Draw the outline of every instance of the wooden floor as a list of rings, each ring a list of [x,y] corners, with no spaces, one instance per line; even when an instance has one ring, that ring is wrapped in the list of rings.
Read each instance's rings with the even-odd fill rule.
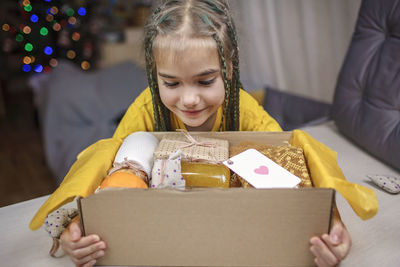
[[[28,88],[17,93],[9,93],[2,91],[5,110],[5,114],[0,115],[0,207],[31,199],[51,193],[56,189],[56,182],[46,164],[40,130],[35,118],[35,113],[32,101],[32,95]]]

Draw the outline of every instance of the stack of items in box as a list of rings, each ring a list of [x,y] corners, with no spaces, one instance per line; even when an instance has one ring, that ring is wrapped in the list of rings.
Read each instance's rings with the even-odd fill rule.
[[[288,171],[301,179],[298,187],[312,187],[311,179],[306,164],[302,149],[289,144],[277,146],[271,146],[250,142],[243,142],[230,148],[228,140],[196,136],[194,137],[184,130],[176,133],[170,133],[162,137],[160,142],[153,134],[145,132],[137,132],[130,135],[126,138],[118,151],[113,164],[113,168],[109,171],[109,175],[103,181],[97,191],[112,187],[135,188],[168,188],[181,189],[197,187],[217,187],[221,188],[238,187],[255,187],[236,173],[231,171],[222,163],[230,158],[249,149],[255,149]]]

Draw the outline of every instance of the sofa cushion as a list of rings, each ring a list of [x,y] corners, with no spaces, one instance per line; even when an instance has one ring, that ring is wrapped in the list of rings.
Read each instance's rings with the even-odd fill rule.
[[[263,106],[268,113],[279,123],[283,130],[291,130],[308,126],[319,124],[328,120],[330,115],[331,105],[327,103],[325,103],[308,98],[285,92],[284,91],[267,87],[266,90],[266,94],[264,99]]]
[[[111,137],[125,111],[134,100],[147,86],[147,79],[145,71],[141,69],[134,64],[129,62],[120,63],[111,67],[90,72],[85,72],[68,62],[62,62],[56,67],[47,80],[48,94],[46,98],[42,121],[46,158],[49,166],[59,182],[60,182],[75,160],[78,153],[91,144],[100,139]]]
[[[366,150],[390,165],[400,169],[400,0],[364,0],[361,6],[354,34],[338,79],[332,110],[332,115],[340,131]]]

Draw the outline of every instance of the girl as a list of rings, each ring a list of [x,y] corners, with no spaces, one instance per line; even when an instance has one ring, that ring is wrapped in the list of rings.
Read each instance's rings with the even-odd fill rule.
[[[154,12],[145,29],[145,53],[149,87],[145,89],[129,108],[112,138],[122,139],[134,131],[171,131],[179,128],[194,131],[281,131],[280,127],[249,94],[242,90],[239,78],[239,52],[235,27],[227,3],[223,0],[203,0],[199,1],[183,0],[163,2]],[[98,258],[105,254],[106,244],[96,235],[82,237],[78,222],[73,222],[61,236],[61,246],[77,266],[93,266]],[[320,266],[330,266],[338,264],[348,253],[351,243],[350,236],[338,216],[329,235],[325,234],[321,237],[312,237],[310,249],[315,256],[315,263]]]

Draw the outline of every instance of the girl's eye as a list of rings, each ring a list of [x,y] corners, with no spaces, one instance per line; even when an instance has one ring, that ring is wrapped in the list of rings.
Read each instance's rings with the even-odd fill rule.
[[[176,87],[178,84],[178,82],[174,82],[170,83],[170,82],[163,81],[164,85],[167,87]]]
[[[199,81],[199,84],[207,86],[208,85],[210,85],[215,82],[216,78],[213,78],[213,79],[201,81]]]

